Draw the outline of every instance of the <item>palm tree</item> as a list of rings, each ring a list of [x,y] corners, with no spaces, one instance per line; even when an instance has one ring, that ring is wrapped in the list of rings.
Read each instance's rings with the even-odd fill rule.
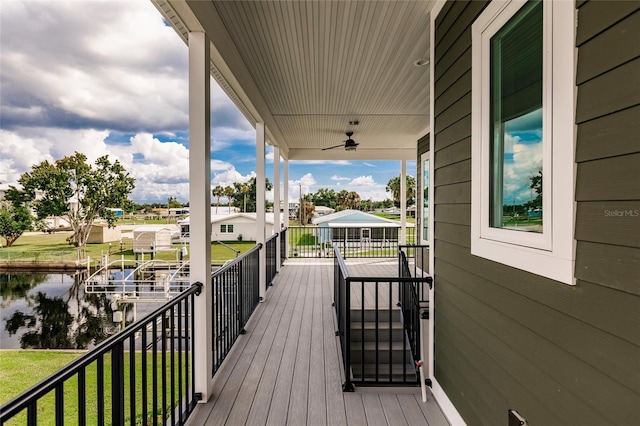
[[[347,196],[348,204],[350,208],[357,208],[359,205],[361,200],[359,195],[356,191],[352,191],[347,194]]]
[[[349,200],[348,202],[349,196],[349,192],[346,190],[341,190],[337,195],[337,203],[342,209],[346,209],[349,205]]]
[[[246,200],[247,194],[250,190],[250,187],[246,184],[242,186],[240,191],[243,195],[243,212],[246,212]]]
[[[233,197],[235,193],[233,186],[228,186],[224,188],[224,195],[228,197],[229,214],[231,212],[232,197]]]
[[[397,176],[390,179],[386,187],[386,191],[390,192],[395,202],[399,205],[401,196],[401,176]],[[415,188],[416,184],[415,180],[412,176],[408,175],[406,177],[406,201],[408,206],[413,203],[415,196]]]
[[[218,185],[212,189],[212,195],[216,197],[217,197],[216,210],[216,214],[218,214],[218,208],[220,201],[220,197],[224,195],[225,194],[224,189],[222,186]]]

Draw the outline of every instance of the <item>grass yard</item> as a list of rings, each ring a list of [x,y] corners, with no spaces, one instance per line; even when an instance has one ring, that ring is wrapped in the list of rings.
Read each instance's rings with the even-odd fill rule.
[[[123,239],[123,251],[120,251],[120,245],[116,243],[89,244],[82,250],[68,244],[66,240],[68,233],[43,234],[22,235],[11,247],[4,247],[0,249],[0,260],[16,259],[28,259],[58,261],[64,260],[69,261],[84,259],[88,256],[95,260],[109,252],[112,259],[119,259],[122,255],[128,260],[136,259],[132,246],[131,239]],[[242,254],[255,246],[255,242],[249,241],[230,241],[224,245],[214,242],[211,248],[211,258],[213,263],[223,263],[228,260],[236,257],[236,253],[228,247],[228,245]],[[177,255],[175,251],[157,253],[155,258],[170,261],[176,260]],[[174,244],[175,250],[180,250],[182,244]]]
[[[81,355],[83,352],[37,350],[0,350],[0,404],[4,404]],[[95,362],[86,368],[86,402],[87,424],[98,424],[97,413],[97,367]],[[64,384],[64,424],[78,424],[78,383],[75,375]],[[54,413],[55,402],[53,391],[38,401],[38,424],[55,424]],[[136,425],[151,424],[150,419],[145,422],[141,419],[142,395],[142,385],[141,374],[142,366],[140,353],[134,352],[136,371],[135,379],[136,385]],[[106,424],[111,424],[111,409],[109,401],[111,400],[111,361],[108,353],[104,358],[104,380],[105,404],[104,408]],[[125,420],[129,425],[129,360],[130,352],[125,352]],[[153,413],[151,353],[147,364],[148,378],[147,387],[148,393],[147,409],[150,417]],[[21,413],[5,424],[10,425],[26,424],[26,413]],[[157,371],[157,387],[162,389],[162,369]],[[162,408],[162,393],[159,391],[157,401],[158,413]],[[170,367],[166,373],[166,381],[170,380]],[[166,403],[170,406],[171,396],[167,395]],[[173,399],[177,400],[178,396],[174,394]]]

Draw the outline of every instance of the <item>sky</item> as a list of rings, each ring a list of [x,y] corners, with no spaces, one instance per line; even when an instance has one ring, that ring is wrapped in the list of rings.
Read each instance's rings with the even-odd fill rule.
[[[503,205],[519,205],[535,199],[537,195],[531,187],[531,178],[543,170],[542,131],[542,107],[529,113],[506,122],[504,128],[504,165],[503,188]]]
[[[0,5],[0,183],[4,186],[16,183],[20,175],[45,160],[54,161],[77,151],[84,153],[92,161],[106,153],[112,161],[118,159],[137,182],[130,199],[139,203],[165,202],[170,196],[184,202],[188,201],[188,48],[148,0],[1,0]],[[315,192],[320,188],[355,191],[364,199],[381,200],[392,196],[384,190],[387,182],[400,174],[400,161],[289,161],[289,199],[298,199],[300,187],[303,193]],[[212,186],[246,181],[255,175],[256,165],[254,129],[216,83],[212,80],[211,147]],[[273,149],[267,145],[267,177],[273,182]],[[407,173],[415,176],[415,160],[407,163]],[[267,199],[272,200],[274,195],[268,192]]]

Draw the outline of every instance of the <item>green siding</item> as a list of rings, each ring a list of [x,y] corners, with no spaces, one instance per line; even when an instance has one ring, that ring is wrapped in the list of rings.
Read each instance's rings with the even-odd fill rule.
[[[487,2],[448,1],[436,20],[435,85],[434,219],[435,293],[435,377],[468,424],[507,424],[507,409],[516,409],[533,425],[612,425],[635,424],[640,416],[640,219],[633,213],[640,208],[640,147],[638,143],[640,116],[640,91],[638,2],[580,2],[578,12],[578,78],[576,162],[576,286],[571,286],[470,255],[471,189],[471,26]]]

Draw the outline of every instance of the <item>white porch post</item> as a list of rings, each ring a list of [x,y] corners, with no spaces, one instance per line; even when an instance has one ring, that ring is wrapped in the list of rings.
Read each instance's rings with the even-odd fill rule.
[[[401,227],[400,244],[406,244],[406,160],[402,159],[401,162],[401,171],[400,194],[400,211]]]
[[[265,215],[266,213],[265,198],[265,127],[263,121],[256,123],[256,219],[256,225],[257,229],[256,238],[256,243],[264,245],[262,249],[259,253],[259,291],[260,299],[263,301],[266,293],[266,259],[265,234]]]
[[[202,395],[201,403],[207,402],[212,390],[211,373],[213,369],[212,341],[211,270],[211,230],[210,139],[210,43],[206,34],[201,32],[191,32],[188,39],[189,49],[189,157],[190,253],[190,279],[192,283],[200,281],[203,285],[202,293],[195,298],[194,315],[197,326],[194,331],[194,367],[197,372],[194,383],[196,392]]]
[[[281,231],[281,222],[280,209],[281,205],[280,200],[280,152],[279,147],[274,147],[274,181],[273,185],[274,191],[274,232],[279,233],[276,246],[276,271],[280,272],[280,240],[282,237],[280,233]]]
[[[289,188],[288,184],[289,178],[289,165],[288,161],[285,157],[283,167],[283,193],[284,211],[285,213],[284,218],[286,227],[288,228],[289,222]],[[288,242],[289,238],[287,237],[285,244],[285,258],[289,252],[289,247]]]

